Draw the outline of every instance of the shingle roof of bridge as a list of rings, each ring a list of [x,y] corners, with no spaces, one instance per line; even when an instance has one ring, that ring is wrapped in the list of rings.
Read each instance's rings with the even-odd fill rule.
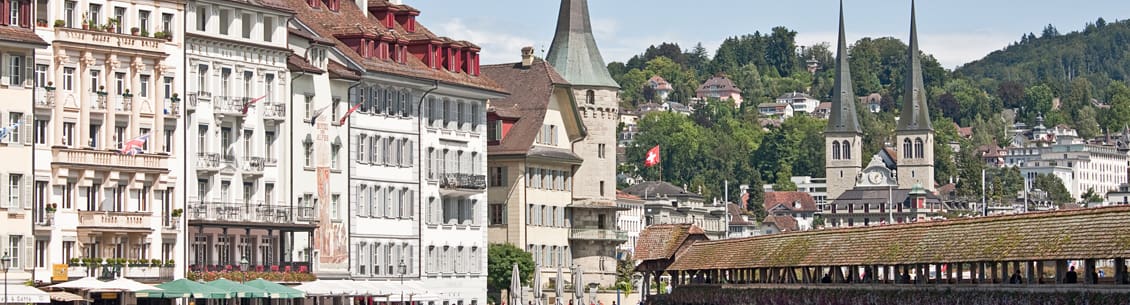
[[[691,246],[670,265],[668,270],[700,270],[781,267],[875,265],[909,264],[1074,259],[1106,259],[1130,256],[1130,206],[1060,211],[988,217],[877,227],[808,231],[738,239],[699,242]]]

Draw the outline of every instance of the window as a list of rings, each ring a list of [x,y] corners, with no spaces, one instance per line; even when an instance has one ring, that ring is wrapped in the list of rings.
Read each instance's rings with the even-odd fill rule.
[[[209,18],[207,6],[197,6],[196,12],[197,22],[196,26],[196,30],[202,32],[207,30],[207,23]]]
[[[92,69],[91,71],[90,69],[90,88],[91,92],[95,92],[96,93],[100,91],[100,79],[101,71],[96,69]]]
[[[119,95],[124,93],[126,89],[125,83],[126,85],[125,76],[126,78],[126,74],[123,72],[116,72],[115,75],[115,94],[119,94]]]
[[[163,95],[166,99],[170,98],[173,94],[174,87],[173,82],[173,77],[163,77]]]
[[[263,40],[266,42],[272,42],[276,25],[275,24],[275,18],[271,17],[264,17],[262,26],[263,28]]]
[[[203,92],[207,91],[208,88],[207,83],[207,76],[209,68],[206,64],[199,64],[197,71],[197,90]]]
[[[126,8],[124,7],[114,7],[114,18],[118,18],[117,19],[120,23],[121,24],[128,24],[126,18]],[[119,26],[115,29],[116,33],[117,33],[121,34],[123,30],[121,29],[125,26]]]
[[[102,7],[100,4],[89,4],[87,14],[88,19],[82,22],[90,22],[97,23],[101,24],[102,19],[100,15]]]
[[[22,86],[24,82],[24,75],[23,71],[24,67],[24,57],[17,55],[9,56],[10,60],[9,67],[10,72],[9,75],[9,86]],[[16,5],[12,5],[13,8],[17,7]],[[19,2],[9,2],[14,4]]]
[[[63,76],[63,82],[62,86],[64,91],[73,91],[73,84],[74,78],[75,68],[71,67],[64,67]]]
[[[251,39],[251,32],[254,24],[253,21],[253,16],[250,14],[243,14],[241,18],[242,30],[242,37],[247,39]]]
[[[35,85],[38,89],[38,87],[45,87],[47,83],[46,78],[48,67],[48,65],[40,64],[35,64],[34,77]]]
[[[488,141],[500,141],[502,137],[501,133],[502,129],[502,120],[493,120],[488,123],[487,128],[487,133]]]
[[[171,33],[173,32],[173,24],[174,26],[173,18],[173,14],[169,13],[162,13],[162,30],[166,32]]]
[[[851,151],[851,142],[849,141],[844,141],[842,147],[841,146],[842,152],[842,158],[846,160],[850,160],[852,158]]]
[[[585,99],[588,104],[595,104],[595,92],[592,90],[587,90],[586,93],[586,97]]]
[[[150,29],[150,11],[143,10],[139,10],[138,15],[138,26],[141,32],[145,32],[148,33]]]
[[[150,82],[150,75],[140,75],[140,96],[143,97],[148,97],[149,88]]]
[[[834,160],[838,160],[841,158],[840,149],[840,143],[837,141],[833,141],[832,144],[832,159]]]
[[[312,143],[305,143],[304,146],[304,163],[305,167],[311,167],[313,166],[312,161],[313,147]]]
[[[923,149],[924,144],[922,139],[920,138],[916,138],[915,143],[915,157],[919,159],[925,158],[924,157],[924,147]]]
[[[500,187],[506,185],[506,167],[491,167],[489,171],[490,171],[490,187]]]
[[[46,144],[47,134],[47,121],[42,119],[35,119],[33,125],[34,123],[34,138],[35,144]]]
[[[20,255],[20,247],[23,237],[20,235],[10,235],[9,238],[9,243],[7,253],[9,254],[11,261],[8,267],[11,268],[18,268],[20,265],[19,257]]]
[[[912,145],[910,139],[904,139],[903,146],[903,157],[904,159],[908,159],[912,158],[913,154],[912,153]]]
[[[21,193],[21,181],[22,175],[18,174],[9,174],[9,187],[8,194],[9,196],[6,207],[18,207],[20,203]]]
[[[231,26],[231,10],[219,10],[219,33],[222,35],[228,35],[230,30],[229,29]]]
[[[139,130],[139,134],[141,135],[145,135],[150,133],[150,129],[146,128],[140,128]],[[149,143],[152,141],[145,141],[142,146],[142,149],[146,151],[150,150],[149,149]]]
[[[505,215],[505,204],[489,204],[489,213],[490,217],[489,222],[490,225],[501,225],[506,224]]]
[[[598,144],[598,158],[603,159],[607,158],[606,157],[606,144]]]
[[[63,145],[70,146],[74,146],[74,141],[75,123],[65,122],[63,125]]]
[[[335,144],[336,145],[332,145],[331,152],[331,168],[334,169],[339,169],[338,165],[339,157],[340,146]]]
[[[66,26],[69,27],[74,28],[78,26],[75,19],[75,10],[77,5],[77,1],[66,1],[65,4],[64,15]]]
[[[23,131],[19,130],[23,127],[21,126],[10,131],[10,134],[7,138],[9,143],[18,143],[21,138]],[[8,125],[21,125],[23,114],[19,112],[10,112],[9,115]]]

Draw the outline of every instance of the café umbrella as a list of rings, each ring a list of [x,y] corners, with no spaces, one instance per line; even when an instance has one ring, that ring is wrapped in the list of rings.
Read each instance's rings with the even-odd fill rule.
[[[184,298],[207,299],[227,299],[232,297],[232,294],[226,291],[186,279],[179,279],[174,281],[156,285],[160,290],[145,290],[136,292],[137,298],[164,298],[169,299]]]

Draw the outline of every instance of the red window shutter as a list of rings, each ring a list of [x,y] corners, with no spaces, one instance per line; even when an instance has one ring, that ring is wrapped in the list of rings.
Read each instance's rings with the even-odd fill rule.
[[[31,7],[30,2],[25,2],[20,9],[20,14],[21,14],[20,18],[21,26],[29,28],[31,27],[31,21],[30,23],[31,13],[30,9]]]
[[[10,1],[8,0],[2,0],[4,1],[0,1],[0,25],[8,25],[9,20],[10,20],[9,16],[10,8],[9,9]]]

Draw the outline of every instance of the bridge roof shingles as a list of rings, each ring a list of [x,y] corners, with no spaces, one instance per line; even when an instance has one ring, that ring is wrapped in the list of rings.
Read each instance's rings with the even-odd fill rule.
[[[888,226],[797,232],[738,239],[698,242],[677,258],[668,270],[698,270],[782,267],[874,265],[1074,259],[1105,259],[1130,256],[1130,206],[1034,213],[1020,215],[999,216]]]

